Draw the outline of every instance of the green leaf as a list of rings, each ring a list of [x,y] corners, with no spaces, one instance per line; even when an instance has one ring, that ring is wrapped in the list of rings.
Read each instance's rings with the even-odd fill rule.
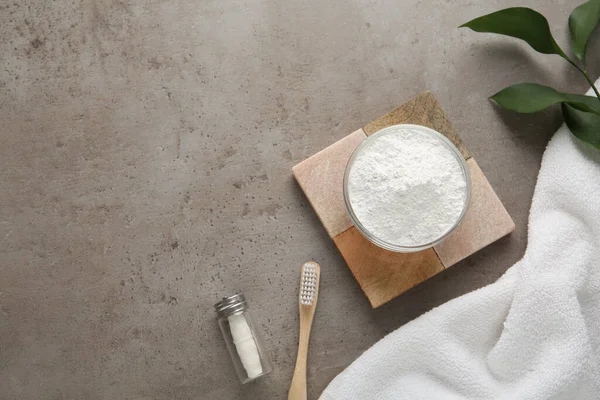
[[[460,26],[467,27],[477,32],[482,32],[495,33],[521,39],[528,43],[532,48],[541,53],[548,54],[556,54],[566,59],[568,58],[561,48],[558,45],[552,35],[548,22],[544,16],[530,8],[518,7],[501,10],[472,20]]]
[[[574,136],[593,148],[600,149],[600,117],[596,114],[584,112],[576,109],[565,103],[563,103],[561,107],[564,119],[567,126]]]
[[[585,67],[586,61],[586,54],[587,44],[590,36],[597,24],[600,18],[600,0],[591,0],[574,9],[569,18],[569,28],[571,35],[571,45],[573,53],[576,57],[582,61]]]
[[[568,104],[572,107],[577,109],[581,111],[595,114],[600,115],[600,102],[597,97],[583,95],[563,93],[563,94],[567,100],[564,103]]]
[[[555,104],[562,103],[567,103],[576,109],[587,112],[595,113],[600,115],[600,103],[596,97],[565,93],[560,92],[550,87],[532,83],[523,83],[507,87],[489,98],[503,108],[521,113],[532,113],[541,111]]]

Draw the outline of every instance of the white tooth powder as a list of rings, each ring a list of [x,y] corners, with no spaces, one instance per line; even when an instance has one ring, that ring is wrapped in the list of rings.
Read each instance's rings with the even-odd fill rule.
[[[454,152],[443,143],[441,139],[415,128],[395,127],[375,137],[357,154],[349,170],[347,193],[353,211],[358,220],[370,234],[388,243],[399,246],[418,246],[433,242],[445,234],[459,219],[465,206],[467,191],[467,182],[462,168]]]

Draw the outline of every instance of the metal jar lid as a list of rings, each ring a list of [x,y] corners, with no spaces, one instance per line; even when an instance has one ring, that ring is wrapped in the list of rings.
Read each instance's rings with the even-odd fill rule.
[[[247,302],[243,294],[236,294],[231,296],[225,297],[220,301],[214,305],[216,311],[220,317],[226,317],[235,313],[246,310],[248,307]]]

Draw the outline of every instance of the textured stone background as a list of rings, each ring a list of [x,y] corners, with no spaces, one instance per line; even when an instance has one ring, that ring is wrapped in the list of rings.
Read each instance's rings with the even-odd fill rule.
[[[539,55],[513,40],[456,29],[461,23],[487,12],[524,3],[516,0],[472,1],[267,0],[135,1],[92,0],[12,1],[0,2],[0,324],[0,398],[9,399],[280,399],[286,396],[295,360],[297,336],[297,293],[299,266],[311,258],[322,264],[322,284],[309,355],[309,397],[315,399],[333,377],[385,334],[448,300],[494,281],[525,251],[528,210],[544,145],[561,120],[556,110],[529,117],[498,111],[485,98],[508,84],[531,80],[582,93],[586,84],[559,57]],[[290,167],[424,90],[431,90],[441,102],[518,226],[516,232],[375,311],[370,307],[292,177]],[[276,369],[268,378],[243,387],[237,382],[211,306],[221,295],[245,292],[264,330]],[[560,43],[565,44],[566,17],[579,2],[530,0],[527,4],[547,14]],[[592,74],[597,77],[599,57],[592,57]]]

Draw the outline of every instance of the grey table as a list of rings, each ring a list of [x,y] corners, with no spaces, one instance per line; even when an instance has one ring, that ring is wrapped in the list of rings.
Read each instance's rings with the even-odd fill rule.
[[[504,0],[485,2],[458,1],[186,0],[177,2],[93,0],[89,1],[5,1],[0,4],[0,89],[0,396],[4,399],[284,399],[291,378],[297,343],[297,293],[299,265],[310,258],[322,263],[322,284],[309,355],[309,397],[315,399],[333,377],[380,338],[439,304],[492,282],[521,257],[525,248],[528,210],[544,146],[561,121],[556,109],[530,117],[497,111],[485,98],[508,84],[531,80],[582,93],[586,85],[559,57],[538,55],[515,41],[455,28],[473,17],[521,2]],[[431,90],[441,102],[518,226],[516,232],[375,311],[371,308],[292,177],[290,167],[424,90]],[[236,380],[211,307],[222,295],[245,292],[264,330],[276,369],[268,378],[243,387]],[[579,2],[531,0],[528,4],[547,14],[560,43],[566,43],[566,16]]]

